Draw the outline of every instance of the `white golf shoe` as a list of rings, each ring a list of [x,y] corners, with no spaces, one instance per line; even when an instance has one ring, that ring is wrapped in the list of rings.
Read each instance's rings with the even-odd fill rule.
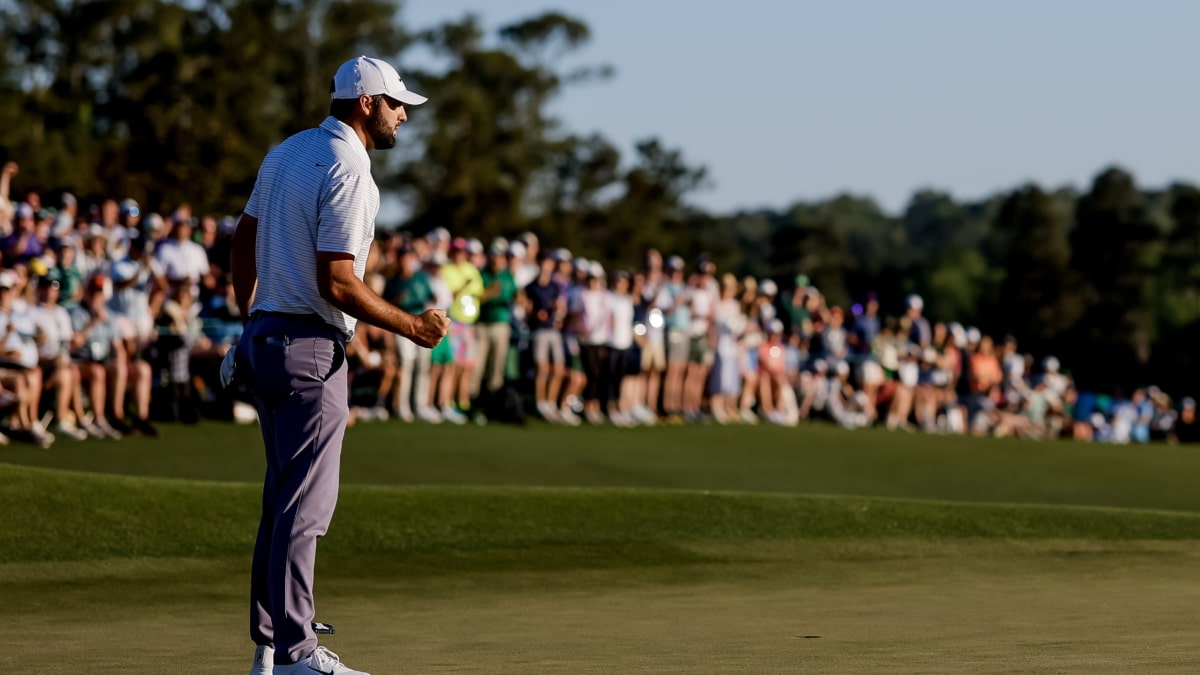
[[[323,647],[318,647],[308,657],[294,664],[274,666],[273,675],[370,675],[362,671],[354,670],[342,664],[339,657],[334,653]]]
[[[250,671],[249,675],[272,675],[274,666],[273,660],[275,651],[272,647],[259,645],[256,649],[254,657],[253,666]]]

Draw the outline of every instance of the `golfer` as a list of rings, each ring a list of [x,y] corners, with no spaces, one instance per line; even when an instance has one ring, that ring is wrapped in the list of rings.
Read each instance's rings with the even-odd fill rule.
[[[235,366],[254,394],[267,453],[261,520],[252,564],[250,634],[257,647],[251,675],[305,673],[357,675],[331,652],[319,646],[311,625],[314,616],[313,579],[317,540],[326,533],[338,497],[341,448],[349,411],[345,343],[353,338],[358,320],[388,329],[426,348],[437,345],[447,333],[450,323],[443,309],[432,309],[414,317],[376,296],[362,281],[375,227],[380,195],[371,175],[368,150],[394,148],[398,127],[407,120],[404,105],[420,105],[428,99],[407,89],[395,69],[384,61],[360,56],[342,65],[333,77],[330,115],[318,127],[291,136],[266,156],[232,243],[232,268],[237,304],[248,321],[237,353],[223,364],[223,379],[230,379]]]

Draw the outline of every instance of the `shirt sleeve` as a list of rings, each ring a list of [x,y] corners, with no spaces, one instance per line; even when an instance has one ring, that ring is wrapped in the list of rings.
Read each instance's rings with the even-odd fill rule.
[[[259,191],[260,181],[256,178],[256,182],[251,194],[243,210],[243,213],[251,217],[257,218],[259,211]]]
[[[347,253],[358,256],[362,249],[366,232],[364,225],[368,220],[367,210],[374,184],[369,176],[350,175],[341,177],[335,176],[327,188],[318,216],[317,251]]]

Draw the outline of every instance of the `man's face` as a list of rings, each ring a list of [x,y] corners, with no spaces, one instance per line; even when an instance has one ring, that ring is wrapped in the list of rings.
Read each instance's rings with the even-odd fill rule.
[[[53,305],[58,303],[60,295],[60,284],[56,281],[44,281],[38,285],[39,294],[44,303]]]
[[[386,96],[382,96],[378,100],[367,122],[365,130],[375,149],[390,149],[396,145],[396,136],[398,128],[407,118],[403,104],[390,99]]]

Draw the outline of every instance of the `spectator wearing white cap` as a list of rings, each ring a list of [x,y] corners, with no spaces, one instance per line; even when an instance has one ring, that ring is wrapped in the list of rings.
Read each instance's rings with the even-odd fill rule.
[[[121,333],[128,343],[127,348],[131,354],[145,349],[154,337],[154,322],[166,296],[167,284],[161,264],[144,250],[145,239],[135,238],[131,242],[127,257],[123,259],[118,258],[101,268],[101,272],[112,280],[113,292],[108,305]]]
[[[930,347],[932,343],[932,330],[928,319],[923,316],[924,301],[920,295],[912,294],[906,298],[906,316],[910,321],[910,325],[908,337],[910,342],[924,349]]]
[[[509,250],[512,261],[508,268],[512,271],[512,279],[516,280],[518,288],[524,288],[538,278],[538,274],[541,269],[539,262],[541,250],[537,235],[532,232],[527,232],[509,242]]]
[[[453,238],[450,232],[444,227],[436,227],[426,235],[426,240],[431,247],[433,253],[439,253],[447,259],[450,257],[450,248]]]
[[[108,254],[111,260],[120,260],[128,256],[129,248],[132,240],[140,236],[141,211],[138,202],[131,198],[127,198],[118,203],[118,211],[117,222],[108,229]]]
[[[530,257],[529,248],[522,240],[515,240],[510,242],[508,251],[510,264],[509,268],[513,276],[518,289],[523,289],[537,278],[540,268],[535,253],[533,258]]]
[[[612,330],[611,302],[605,284],[605,272],[600,263],[588,263],[585,269],[586,281],[580,292],[580,311],[577,316],[576,331],[579,340],[586,383],[583,393],[585,419],[592,424],[603,424],[605,420],[603,409],[608,400],[610,375],[609,368],[609,341]],[[583,269],[577,263],[577,269]]]
[[[155,256],[162,267],[163,273],[169,284],[176,286],[188,282],[198,298],[201,280],[211,273],[207,253],[204,248],[192,240],[193,229],[190,218],[176,220],[172,227],[170,238],[162,242],[155,250]]]
[[[480,271],[487,267],[487,252],[481,240],[477,238],[469,238],[467,241],[467,249],[469,256],[468,261]],[[503,243],[506,247],[507,242]]]
[[[78,211],[77,199],[72,193],[64,192],[61,197],[60,206],[51,228],[50,236],[57,240],[71,235],[75,227]]]

